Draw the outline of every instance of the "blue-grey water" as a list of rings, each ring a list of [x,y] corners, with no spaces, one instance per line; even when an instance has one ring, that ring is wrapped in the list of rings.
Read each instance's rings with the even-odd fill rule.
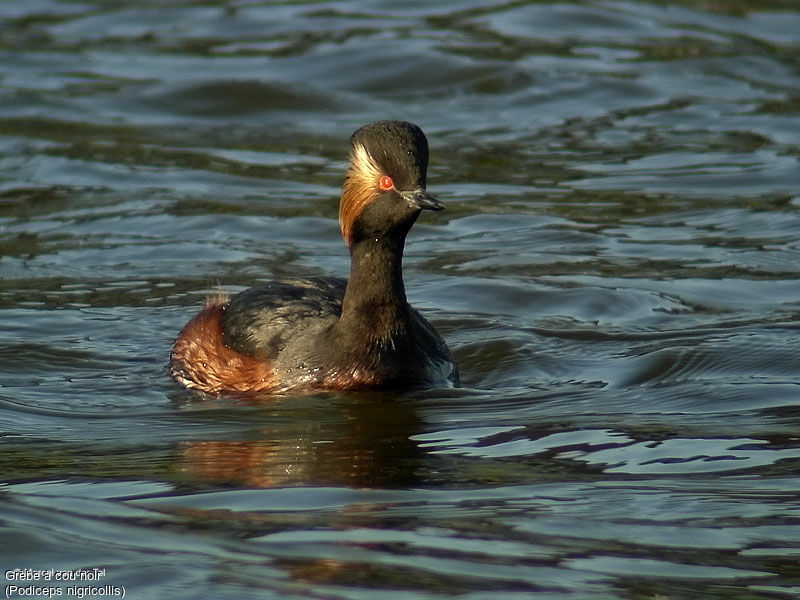
[[[794,0],[565,1],[197,1],[5,0],[0,5],[0,563],[7,597],[45,598],[44,587],[99,586],[89,593],[150,599],[661,599],[780,600],[800,596],[800,7]],[[199,398],[173,384],[165,369],[172,339],[209,294],[285,275],[347,275],[348,258],[335,217],[351,131],[382,117],[416,121],[432,145],[429,184],[448,210],[423,216],[408,240],[405,267],[408,295],[447,339],[460,365],[464,388],[411,393],[337,393],[254,402]],[[99,574],[94,581],[56,581],[62,572]]]

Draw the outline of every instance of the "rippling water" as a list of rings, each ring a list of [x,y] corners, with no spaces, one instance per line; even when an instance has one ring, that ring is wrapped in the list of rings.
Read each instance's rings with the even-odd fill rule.
[[[800,595],[800,9],[795,1],[561,2],[125,2],[31,0],[0,4],[0,528],[4,592],[17,584],[6,569],[106,569],[98,583],[123,588],[133,598],[458,598],[781,599]],[[243,404],[230,400],[203,401],[173,385],[165,370],[171,340],[210,291],[233,290],[284,274],[346,275],[348,258],[334,219],[350,133],[364,122],[399,117],[422,125],[433,149],[429,185],[449,209],[422,217],[406,245],[408,295],[448,339],[460,365],[465,388],[410,394],[330,394]]]

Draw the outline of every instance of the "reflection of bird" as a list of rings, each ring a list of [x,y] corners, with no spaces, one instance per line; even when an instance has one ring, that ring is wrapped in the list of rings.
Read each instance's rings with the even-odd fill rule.
[[[413,402],[397,402],[387,411],[386,393],[382,390],[354,394],[331,393],[322,398],[312,397],[296,402],[273,404],[266,421],[258,418],[226,439],[191,439],[180,442],[172,456],[171,471],[180,474],[180,481],[219,485],[235,485],[240,487],[339,486],[360,488],[415,487],[421,484],[420,476],[426,472],[426,453],[415,438],[422,430],[422,421],[416,411],[417,404]],[[274,399],[252,395],[237,398],[236,406],[260,407]]]
[[[211,298],[203,309],[181,330],[171,353],[171,374],[186,387],[211,393],[228,392],[278,392],[381,387],[401,388],[459,384],[458,370],[444,341],[422,315],[407,303],[402,276],[402,259],[405,237],[423,209],[441,210],[444,206],[425,190],[428,159],[427,139],[417,125],[396,121],[383,121],[369,124],[352,134],[350,161],[340,203],[339,217],[342,234],[351,254],[350,279],[314,278],[267,283],[244,291],[228,299]]]

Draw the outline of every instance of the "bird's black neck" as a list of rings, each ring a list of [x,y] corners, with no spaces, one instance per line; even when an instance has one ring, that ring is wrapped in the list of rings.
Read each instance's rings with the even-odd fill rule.
[[[397,236],[397,238],[370,238],[360,240],[351,247],[351,268],[342,307],[342,313],[339,324],[343,329],[365,341],[374,342],[388,341],[405,333],[409,317],[409,308],[406,298],[402,274],[402,259],[405,236]]]

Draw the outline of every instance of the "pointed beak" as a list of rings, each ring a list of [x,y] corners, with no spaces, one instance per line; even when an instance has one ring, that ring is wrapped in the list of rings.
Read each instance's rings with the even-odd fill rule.
[[[415,190],[401,192],[400,194],[408,203],[413,208],[422,210],[426,209],[428,210],[439,211],[445,208],[443,203],[424,189],[420,188]]]

